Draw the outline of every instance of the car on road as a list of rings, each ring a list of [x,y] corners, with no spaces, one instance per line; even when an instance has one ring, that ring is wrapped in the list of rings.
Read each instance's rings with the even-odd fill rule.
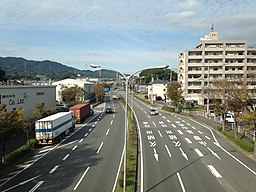
[[[114,111],[111,107],[107,107],[105,111],[105,113],[114,113]]]
[[[150,115],[158,115],[159,113],[156,109],[152,108],[150,110]]]

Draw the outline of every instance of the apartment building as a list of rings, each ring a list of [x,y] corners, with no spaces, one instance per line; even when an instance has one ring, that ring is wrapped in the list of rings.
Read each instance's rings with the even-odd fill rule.
[[[200,105],[205,105],[207,102],[207,92],[208,88],[213,80],[218,78],[225,79],[229,79],[242,78],[246,79],[249,72],[256,70],[256,48],[248,47],[248,42],[245,40],[218,40],[218,32],[211,31],[208,35],[201,39],[194,49],[188,49],[178,55],[178,82],[180,82],[182,86],[183,95],[185,100],[192,101]]]

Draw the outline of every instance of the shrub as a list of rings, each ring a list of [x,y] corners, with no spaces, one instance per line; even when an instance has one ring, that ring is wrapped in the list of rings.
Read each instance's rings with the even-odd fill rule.
[[[243,149],[248,152],[253,152],[254,151],[254,147],[253,144],[247,142],[238,138],[234,140],[234,143]]]

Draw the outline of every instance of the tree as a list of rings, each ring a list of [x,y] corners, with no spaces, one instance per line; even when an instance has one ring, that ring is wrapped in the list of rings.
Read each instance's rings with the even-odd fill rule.
[[[144,77],[145,79],[145,83],[147,83],[151,82],[152,78],[152,75],[155,79],[158,78],[156,79],[169,80],[171,76],[173,81],[174,80],[178,79],[177,78],[177,73],[169,69],[162,69],[154,68],[156,69],[151,69],[143,70],[139,75],[140,77]]]
[[[182,95],[181,84],[177,82],[170,82],[172,83],[168,84],[167,89],[167,95],[166,93],[167,97],[169,97],[170,98],[172,103],[177,110],[178,105],[182,100],[183,99]]]
[[[61,90],[62,100],[66,103],[70,105],[73,105],[79,102],[84,101],[85,94],[84,93],[83,89],[80,87],[76,85],[71,87],[63,86],[62,85]]]
[[[2,146],[2,150],[3,154],[2,160],[3,164],[5,161],[6,145],[7,141],[16,135],[18,130],[22,128],[23,124],[24,115],[24,111],[21,109],[17,109],[10,112],[4,112],[4,110],[0,112],[0,145]]]
[[[0,81],[6,81],[7,79],[5,75],[6,75],[5,71],[0,67]]]
[[[98,102],[102,101],[102,99],[105,94],[104,92],[105,84],[95,84],[93,87],[96,97],[96,102]]]

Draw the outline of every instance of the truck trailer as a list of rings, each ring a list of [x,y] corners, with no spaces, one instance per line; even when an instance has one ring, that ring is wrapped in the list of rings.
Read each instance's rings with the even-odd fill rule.
[[[75,118],[76,119],[76,123],[82,123],[84,121],[85,117],[89,116],[93,114],[93,111],[92,111],[90,103],[85,103],[81,104],[78,104],[73,106],[69,108],[69,110]]]
[[[53,144],[55,140],[59,140],[64,136],[73,131],[75,127],[75,124],[71,112],[60,112],[55,114],[54,114],[38,120],[35,123],[35,127],[36,139],[38,144]]]

